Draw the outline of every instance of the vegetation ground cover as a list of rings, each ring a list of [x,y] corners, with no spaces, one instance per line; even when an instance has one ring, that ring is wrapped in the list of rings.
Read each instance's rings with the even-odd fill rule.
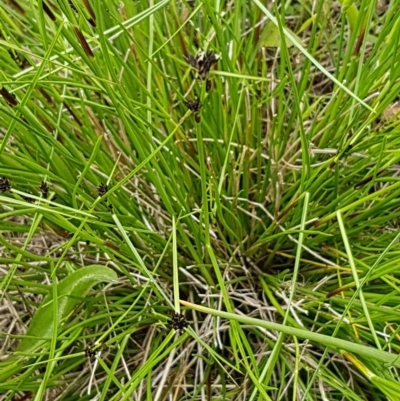
[[[5,0],[0,3],[0,399],[5,400],[297,400],[399,400],[399,254],[400,183],[399,179],[400,1],[263,1],[79,0]]]

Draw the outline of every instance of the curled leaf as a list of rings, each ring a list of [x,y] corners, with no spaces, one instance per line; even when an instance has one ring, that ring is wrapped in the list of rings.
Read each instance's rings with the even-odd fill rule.
[[[58,283],[57,288],[58,299],[57,312],[57,322],[54,322],[53,315],[53,293],[50,289],[50,293],[46,296],[31,321],[25,337],[21,341],[16,351],[21,352],[32,352],[51,338],[53,330],[54,324],[59,324],[72,312],[74,308],[90,290],[93,286],[102,282],[109,282],[117,279],[116,273],[109,268],[97,265],[93,265],[79,269],[66,277]]]

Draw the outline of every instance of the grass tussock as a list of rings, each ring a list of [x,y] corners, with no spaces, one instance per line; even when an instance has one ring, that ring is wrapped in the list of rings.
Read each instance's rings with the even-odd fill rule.
[[[399,255],[400,183],[399,179],[400,1],[293,1],[279,2],[243,1],[68,0],[47,1],[3,0],[0,9],[0,399],[5,400],[251,400],[397,400],[399,396]]]

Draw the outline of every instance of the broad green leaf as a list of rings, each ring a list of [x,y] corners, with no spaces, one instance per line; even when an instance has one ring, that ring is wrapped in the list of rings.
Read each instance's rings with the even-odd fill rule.
[[[67,276],[57,285],[58,301],[58,320],[55,324],[60,324],[72,311],[74,308],[90,290],[95,285],[102,282],[109,282],[117,279],[116,273],[109,268],[97,265],[92,265],[80,269]],[[31,352],[36,349],[50,339],[55,322],[53,320],[53,294],[51,290],[43,301],[42,305],[37,310],[30,324],[24,339],[23,338],[15,351],[22,352]]]
[[[267,47],[281,47],[281,35],[279,29],[280,28],[269,20],[266,24],[262,34],[262,46]],[[289,38],[285,36],[286,46],[289,48],[293,46],[293,42]],[[301,40],[291,31],[292,36],[301,44]]]
[[[74,308],[90,290],[95,285],[102,282],[109,282],[117,279],[116,273],[109,268],[98,265],[92,265],[80,269],[74,272],[65,278],[57,285],[58,303],[57,315],[58,317],[57,325],[72,312]],[[32,352],[49,341],[54,327],[53,314],[53,292],[50,287],[50,291],[35,314],[30,324],[25,337],[21,341],[15,352],[26,353]],[[12,376],[20,372],[23,365],[23,357],[15,355],[11,355],[4,363],[4,368],[0,370],[0,383],[7,381]]]

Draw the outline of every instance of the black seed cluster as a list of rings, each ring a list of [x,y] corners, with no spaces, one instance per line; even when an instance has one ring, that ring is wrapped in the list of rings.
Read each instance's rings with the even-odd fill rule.
[[[199,112],[202,106],[201,102],[200,101],[196,99],[197,100],[189,101],[185,101],[185,104],[187,108],[193,112],[194,118],[196,123],[200,123],[201,119],[200,114]]]
[[[188,109],[195,113],[199,112],[202,106],[201,102],[197,99],[192,101],[189,100],[185,101],[185,104]]]
[[[45,198],[47,199],[49,191],[49,186],[46,181],[42,181],[40,185],[39,189],[43,196],[43,198]]]
[[[190,65],[196,69],[199,75],[202,79],[206,79],[211,69],[219,60],[220,56],[215,53],[211,52],[200,52],[195,56],[189,55],[187,60]]]
[[[107,184],[103,183],[100,183],[98,187],[97,186],[98,193],[100,197],[104,196],[108,191],[108,187]]]
[[[91,348],[90,347],[86,347],[84,351],[85,352],[85,356],[92,362],[94,361],[96,356],[96,352]]]
[[[174,330],[179,331],[184,329],[189,326],[186,318],[183,314],[176,313],[173,313],[171,319],[171,325]]]
[[[108,185],[104,183],[100,183],[98,187],[97,186],[98,195],[101,197],[108,193],[108,189],[109,191]],[[107,198],[103,201],[106,203],[108,211],[112,213],[113,211],[113,205],[110,203],[108,203],[108,199]]]
[[[213,83],[208,77],[209,73],[211,69],[218,61],[220,57],[219,55],[213,52],[209,51],[200,51],[196,56],[189,54],[186,60],[192,67],[196,69],[198,76],[201,80],[205,81],[205,86],[206,92],[210,92],[213,87]],[[184,102],[187,108],[193,112],[196,123],[200,123],[201,119],[199,112],[202,106],[199,100],[191,100],[193,101],[188,100]]]
[[[11,187],[11,183],[9,179],[5,177],[0,177],[0,192],[2,193],[10,191]]]

